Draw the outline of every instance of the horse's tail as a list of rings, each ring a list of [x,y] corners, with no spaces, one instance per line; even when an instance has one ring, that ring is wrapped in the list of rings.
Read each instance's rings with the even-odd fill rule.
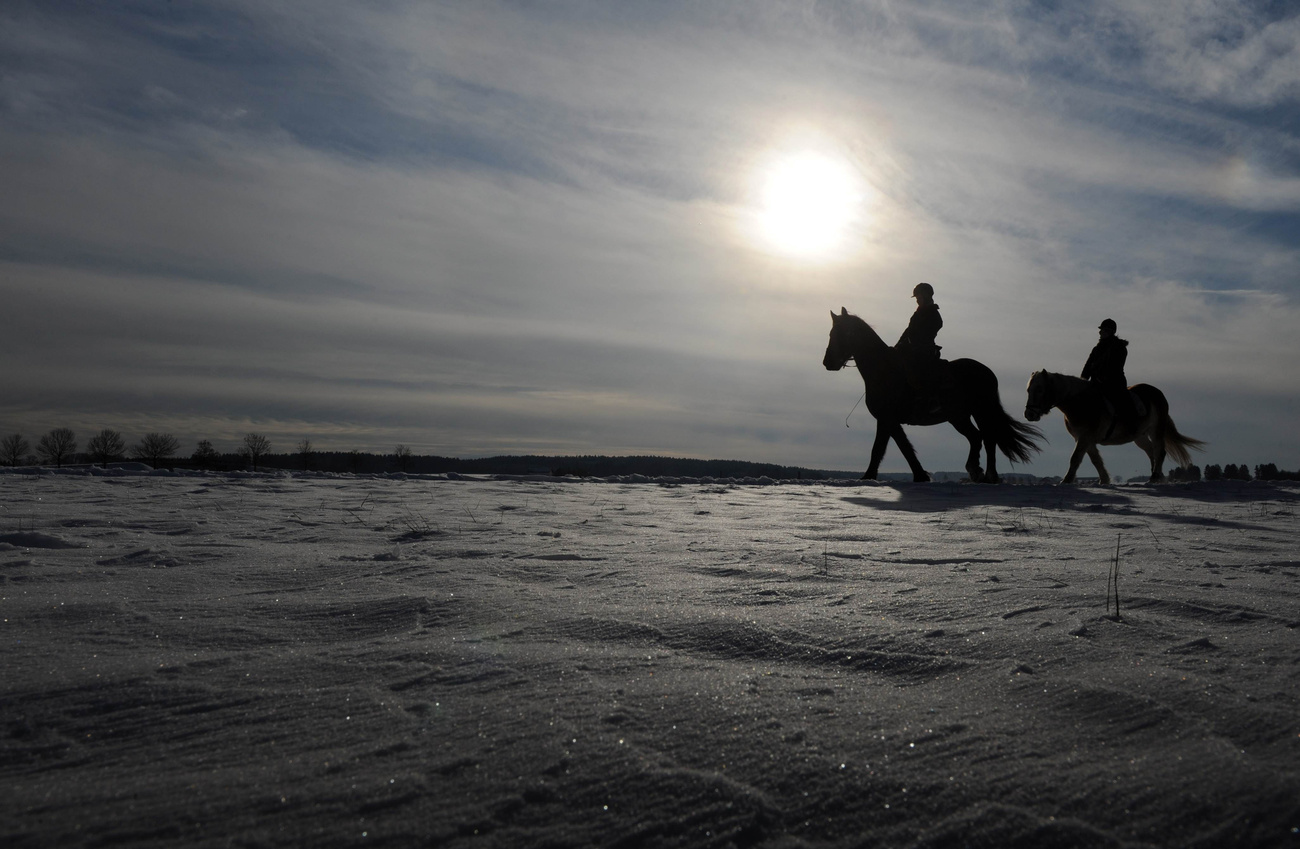
[[[1036,426],[1013,419],[1001,406],[999,400],[997,409],[991,417],[992,433],[995,443],[1005,456],[1013,462],[1025,463],[1031,459],[1033,454],[1042,450],[1037,441],[1043,438],[1041,430]]]
[[[1191,463],[1191,458],[1187,449],[1202,450],[1206,442],[1181,434],[1178,430],[1173,420],[1168,414],[1166,409],[1163,415],[1163,433],[1165,450],[1169,457],[1180,467],[1188,467]]]
[[[1012,463],[1028,463],[1034,454],[1042,450],[1039,441],[1044,438],[1041,430],[1036,426],[1013,419],[1005,410],[1001,402],[997,377],[991,369],[975,360],[956,360],[954,364],[961,363],[966,372],[965,376],[973,390],[971,398],[974,403],[976,423],[985,437],[991,437],[995,445]]]
[[[978,423],[985,436],[991,436],[994,442],[1004,455],[1013,462],[1024,463],[1031,461],[1033,453],[1042,451],[1038,441],[1044,438],[1041,430],[1036,426],[1013,419],[1004,409],[995,383],[987,404]]]
[[[1150,391],[1144,398],[1145,402],[1156,406],[1159,419],[1157,437],[1162,439],[1167,456],[1178,466],[1185,467],[1190,465],[1192,461],[1187,449],[1201,450],[1206,442],[1185,435],[1179,432],[1169,412],[1167,397],[1158,388],[1148,385],[1133,386],[1133,390],[1146,389]]]

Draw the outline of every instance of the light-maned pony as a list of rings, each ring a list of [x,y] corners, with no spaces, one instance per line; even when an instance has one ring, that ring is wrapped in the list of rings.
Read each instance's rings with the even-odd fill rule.
[[[1111,479],[1098,449],[1098,445],[1117,445],[1134,441],[1150,458],[1152,482],[1164,481],[1163,466],[1166,454],[1182,467],[1191,463],[1187,448],[1201,449],[1205,442],[1180,434],[1170,415],[1166,396],[1157,388],[1148,384],[1137,384],[1129,388],[1146,409],[1134,425],[1117,422],[1114,412],[1098,386],[1079,377],[1045,371],[1034,372],[1027,386],[1026,420],[1037,422],[1054,407],[1062,411],[1068,432],[1077,440],[1063,484],[1074,483],[1079,465],[1086,453],[1098,472],[1100,484],[1108,484]]]

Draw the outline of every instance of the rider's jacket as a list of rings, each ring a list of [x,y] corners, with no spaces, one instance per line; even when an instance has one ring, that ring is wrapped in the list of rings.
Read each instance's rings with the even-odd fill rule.
[[[932,303],[918,306],[911,318],[907,327],[898,341],[895,347],[912,358],[921,359],[938,358],[939,348],[934,342],[943,324],[937,305]]]
[[[1126,362],[1128,341],[1114,336],[1109,336],[1100,340],[1092,350],[1081,373],[1082,378],[1091,380],[1108,388],[1117,387],[1123,389],[1127,389],[1127,382],[1124,372],[1124,367]]]

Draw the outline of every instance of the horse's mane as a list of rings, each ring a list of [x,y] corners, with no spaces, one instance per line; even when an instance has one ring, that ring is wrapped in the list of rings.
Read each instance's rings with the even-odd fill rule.
[[[842,312],[840,317],[848,320],[857,325],[863,325],[870,328],[870,324],[857,315],[844,312]]]
[[[843,311],[839,317],[842,320],[848,320],[853,326],[854,330],[862,330],[871,337],[883,342],[879,335],[869,323],[858,316]]]
[[[1062,399],[1074,397],[1080,393],[1086,391],[1091,385],[1089,381],[1075,375],[1054,372],[1044,369],[1034,373],[1031,377],[1041,376],[1050,383],[1056,385],[1056,391],[1062,393]]]
[[[1076,375],[1053,372],[1046,370],[1039,372],[1051,378],[1064,383],[1075,389],[1079,388],[1080,384],[1086,385],[1090,382]]]

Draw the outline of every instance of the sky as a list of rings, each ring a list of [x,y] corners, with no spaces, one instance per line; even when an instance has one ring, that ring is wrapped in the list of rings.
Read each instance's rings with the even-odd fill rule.
[[[822,368],[832,309],[848,308],[893,342],[907,324],[916,282],[931,282],[942,312],[944,356],[978,358],[998,374],[1004,407],[1021,419],[1028,376],[1038,368],[1078,374],[1106,316],[1130,342],[1127,378],[1161,387],[1180,430],[1210,443],[1200,463],[1300,466],[1300,9],[1288,3],[1142,0],[1083,2],[771,2],[767,0],[584,2],[73,2],[9,0],[0,12],[0,430],[35,438],[54,427],[121,430],[129,444],[156,430],[232,451],[246,432],[264,433],[278,452],[309,438],[317,450],[390,451],[399,442],[425,454],[655,454],[858,470],[866,467],[875,421],[859,406],[860,377]],[[927,469],[960,470],[966,441],[943,426],[908,429]],[[1057,411],[1043,421],[1044,453],[1014,471],[1062,475],[1072,444]],[[1113,475],[1144,474],[1146,458],[1132,445],[1103,450]],[[892,445],[882,469],[907,468]]]

